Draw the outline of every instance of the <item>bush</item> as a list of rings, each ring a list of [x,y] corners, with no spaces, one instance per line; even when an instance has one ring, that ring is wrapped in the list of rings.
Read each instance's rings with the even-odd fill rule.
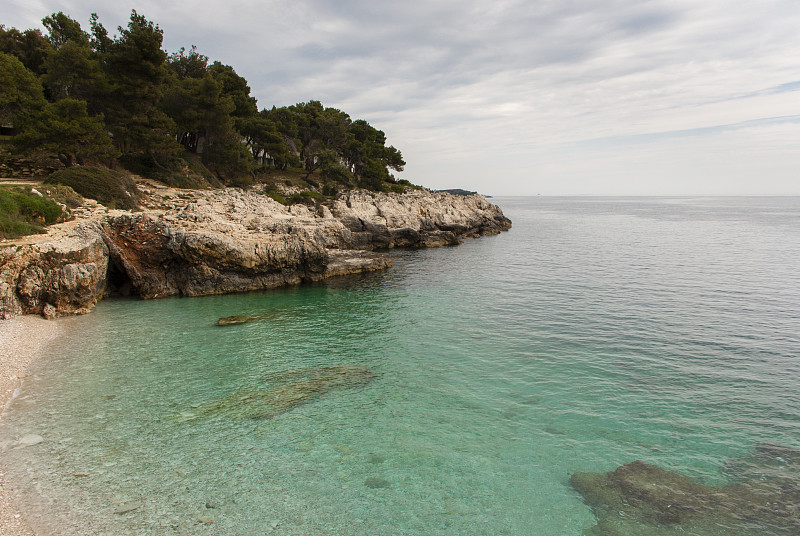
[[[322,195],[316,192],[310,191],[303,191],[298,193],[293,194],[286,200],[288,205],[298,204],[300,203],[308,205],[316,205],[316,202],[323,199]]]
[[[60,184],[69,186],[78,193],[85,197],[94,199],[110,208],[133,209],[138,207],[137,201],[140,193],[133,180],[129,175],[106,168],[100,168],[81,166],[73,166],[53,173],[43,182],[47,184]]]
[[[63,214],[62,208],[56,203],[32,193],[19,191],[15,192],[0,188],[0,238],[13,238],[26,235],[46,232],[41,226],[56,223]]]
[[[284,205],[288,205],[289,203],[288,202],[281,194],[277,193],[271,193],[273,194],[269,194],[269,197],[281,204]]]
[[[196,158],[189,154],[183,158],[171,155],[156,155],[155,160],[149,155],[140,153],[138,154],[127,154],[120,157],[119,162],[125,169],[140,176],[158,181],[175,188],[207,188],[211,186],[218,187],[222,184]]]
[[[41,188],[41,192],[47,198],[64,205],[71,209],[77,208],[83,204],[83,197],[76,192],[69,186],[57,184],[52,184],[50,185],[46,185]]]
[[[331,184],[326,184],[323,188],[323,195],[333,198],[338,194],[338,189],[335,185]]]

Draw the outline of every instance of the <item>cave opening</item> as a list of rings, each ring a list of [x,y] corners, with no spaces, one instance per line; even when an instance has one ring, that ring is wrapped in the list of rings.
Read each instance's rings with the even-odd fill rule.
[[[107,277],[107,296],[111,297],[118,296],[126,297],[138,294],[127,272],[120,262],[112,259],[109,263]]]

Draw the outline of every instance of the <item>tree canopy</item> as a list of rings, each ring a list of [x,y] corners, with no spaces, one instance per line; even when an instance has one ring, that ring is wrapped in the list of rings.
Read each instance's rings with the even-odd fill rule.
[[[60,11],[41,20],[46,32],[0,27],[0,124],[14,127],[16,134],[10,147],[16,152],[49,151],[67,167],[92,159],[108,159],[136,154],[151,159],[155,165],[185,153],[197,154],[203,164],[226,182],[235,182],[237,177],[271,169],[299,168],[341,187],[363,187],[375,190],[398,189],[391,171],[402,171],[405,163],[399,150],[386,144],[386,135],[362,119],[353,120],[347,113],[314,100],[284,107],[259,108],[248,81],[233,68],[199,53],[195,45],[170,54],[163,50],[163,29],[133,9],[128,23],[111,36],[95,13],[90,16],[88,32],[76,20]]]

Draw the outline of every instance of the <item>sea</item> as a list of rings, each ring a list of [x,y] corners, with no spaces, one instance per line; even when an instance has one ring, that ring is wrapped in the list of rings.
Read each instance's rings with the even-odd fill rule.
[[[800,197],[494,197],[514,225],[510,231],[445,248],[389,251],[396,265],[385,271],[278,290],[201,298],[107,299],[88,315],[63,320],[69,333],[48,348],[0,419],[0,455],[7,487],[40,534],[168,535],[553,535],[701,534],[679,523],[655,528],[601,519],[569,482],[573,473],[605,473],[637,460],[679,473],[705,487],[731,484],[730,462],[750,457],[764,444],[800,450]],[[773,534],[770,520],[750,519],[752,534]],[[252,316],[248,323],[217,327],[219,317]]]

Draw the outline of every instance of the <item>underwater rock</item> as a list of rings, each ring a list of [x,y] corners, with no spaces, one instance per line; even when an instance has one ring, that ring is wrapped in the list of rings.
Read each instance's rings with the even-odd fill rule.
[[[386,489],[391,488],[391,483],[387,480],[382,478],[376,477],[369,477],[365,479],[365,484],[368,488],[373,489]]]
[[[142,505],[141,502],[136,501],[132,502],[129,502],[121,504],[114,510],[114,514],[124,514],[135,510],[141,508]]]
[[[16,449],[23,448],[36,445],[44,441],[43,437],[39,435],[33,434],[28,434],[20,438],[15,447]]]
[[[219,318],[217,322],[216,321],[216,326],[226,326],[239,325],[256,321],[268,318],[274,316],[271,314],[263,314],[257,315],[247,316],[237,315]]]
[[[773,443],[762,443],[757,446],[753,452],[748,455],[733,459],[724,464],[722,468],[723,472],[733,481],[744,481],[767,478],[772,479],[786,479],[800,481],[800,451]]]
[[[335,389],[352,388],[365,385],[374,379],[375,375],[367,366],[342,364],[328,367],[314,367],[285,372],[277,376],[279,380],[295,380],[285,385],[260,392],[235,394],[199,408],[192,414],[192,418],[221,414],[234,418],[268,419],[291,410],[298,406],[312,401],[322,395]]]
[[[634,535],[653,535],[685,533],[702,536],[774,536],[800,533],[800,473],[784,466],[780,474],[761,471],[756,479],[737,482],[721,487],[707,486],[695,482],[676,472],[635,460],[608,473],[574,473],[570,479],[571,485],[580,492],[598,519],[598,523],[587,534],[595,536]],[[780,446],[783,459],[795,459],[797,452]],[[757,458],[766,452],[775,453],[774,447],[764,447],[762,454],[756,453]]]

